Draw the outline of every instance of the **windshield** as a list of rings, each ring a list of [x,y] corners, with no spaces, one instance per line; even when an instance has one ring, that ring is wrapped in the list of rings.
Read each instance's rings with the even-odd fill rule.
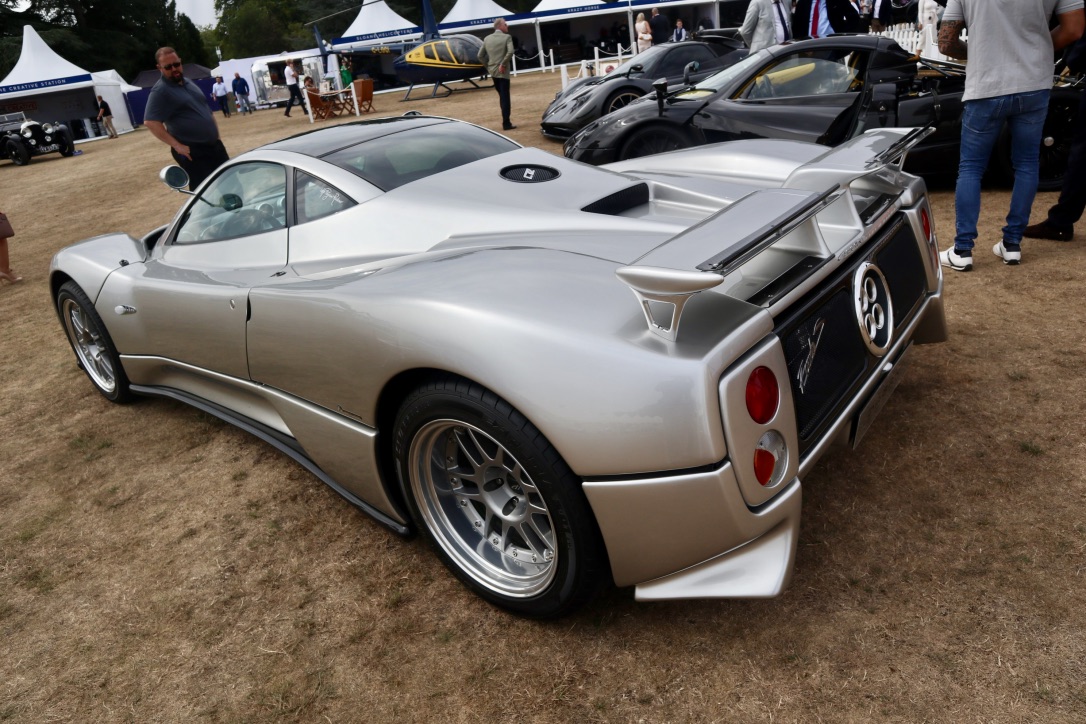
[[[771,58],[767,50],[762,50],[748,56],[742,60],[699,82],[695,87],[700,90],[718,91],[730,84],[736,79],[745,75]]]

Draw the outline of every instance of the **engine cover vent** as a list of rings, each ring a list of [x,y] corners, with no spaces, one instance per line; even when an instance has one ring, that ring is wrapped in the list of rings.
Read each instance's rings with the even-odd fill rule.
[[[560,172],[553,168],[544,166],[528,165],[519,165],[507,167],[501,170],[500,175],[504,178],[511,181],[519,183],[539,183],[556,179],[560,176]]]

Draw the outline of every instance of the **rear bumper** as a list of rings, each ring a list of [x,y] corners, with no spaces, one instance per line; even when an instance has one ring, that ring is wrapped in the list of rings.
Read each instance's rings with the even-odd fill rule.
[[[801,496],[800,480],[795,479],[768,503],[753,510],[745,503],[729,462],[714,470],[659,478],[584,483],[584,490],[591,504],[607,546],[616,586],[638,585],[637,597],[647,599],[684,598],[761,598],[779,595],[790,581],[799,529]]]

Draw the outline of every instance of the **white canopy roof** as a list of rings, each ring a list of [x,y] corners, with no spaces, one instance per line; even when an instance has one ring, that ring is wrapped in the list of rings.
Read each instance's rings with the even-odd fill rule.
[[[490,21],[499,17],[506,17],[512,14],[491,0],[456,0],[455,4],[448,14],[441,21],[442,25],[453,23],[470,23],[470,21]]]
[[[419,35],[421,31],[418,25],[404,18],[389,8],[384,0],[365,0],[356,19],[344,32],[342,36],[334,41],[334,45],[369,40],[382,40]]]
[[[536,13],[573,8],[588,8],[592,6],[604,4],[601,0],[543,0],[538,5],[533,8],[532,12]]]
[[[132,85],[124,81],[123,79],[115,69],[110,70],[95,72],[91,74],[96,87],[100,86],[116,84],[120,86],[121,92],[125,93],[142,90],[139,86]]]
[[[23,42],[20,57],[13,69],[0,83],[0,98],[8,99],[37,94],[54,90],[89,87],[94,84],[91,74],[86,70],[69,62],[54,52],[30,25],[24,25]]]

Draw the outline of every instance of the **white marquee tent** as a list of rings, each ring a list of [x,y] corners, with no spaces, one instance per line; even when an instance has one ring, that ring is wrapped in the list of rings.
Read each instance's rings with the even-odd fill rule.
[[[340,51],[342,46],[371,43],[377,41],[386,42],[421,37],[422,31],[418,25],[400,16],[389,7],[384,0],[367,0],[362,6],[357,17],[343,33],[342,37],[335,39],[332,44]]]
[[[490,26],[495,18],[511,16],[510,12],[491,0],[457,0],[451,11],[439,22],[443,30],[447,26],[461,27],[484,26]]]
[[[130,88],[115,71],[101,71],[93,74],[61,57],[50,48],[30,25],[25,25],[23,35],[23,42],[20,57],[12,70],[0,83],[0,112],[23,112],[30,118],[41,121],[62,121],[70,124],[77,139],[94,135],[89,120],[98,116],[96,95],[101,95],[110,106],[117,132],[131,131],[133,127],[124,95]]]

